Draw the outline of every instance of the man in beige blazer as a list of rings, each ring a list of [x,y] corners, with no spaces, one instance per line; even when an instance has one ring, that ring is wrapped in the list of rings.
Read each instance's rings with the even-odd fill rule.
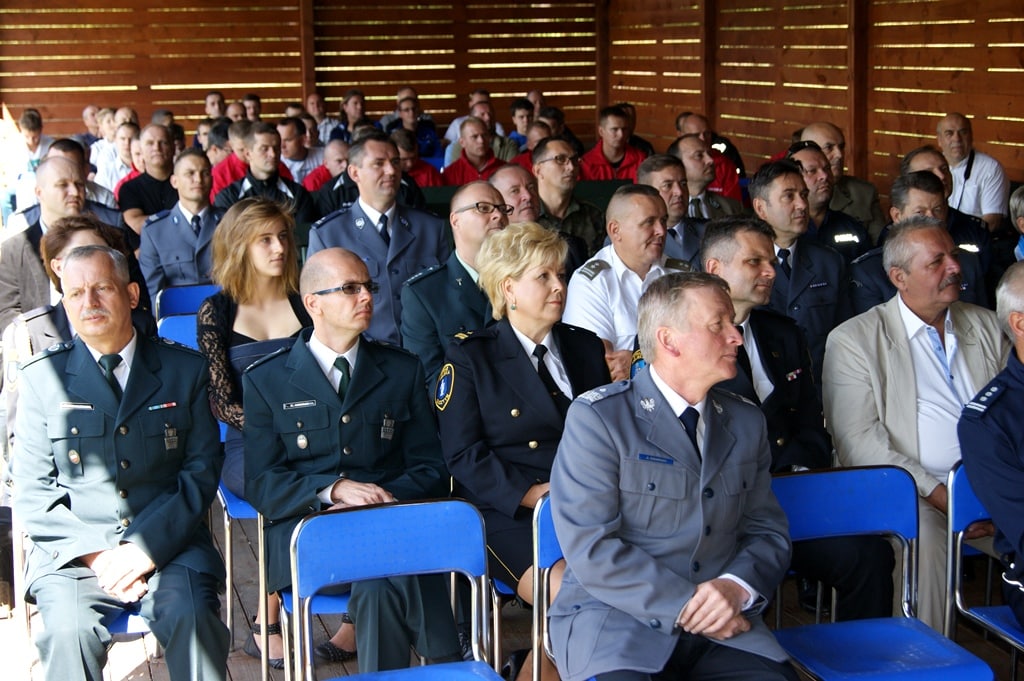
[[[961,284],[960,268],[952,238],[939,221],[915,216],[894,226],[884,246],[883,262],[898,295],[837,327],[827,339],[823,374],[823,399],[827,425],[842,465],[898,465],[914,476],[920,497],[919,518],[918,617],[934,628],[942,631],[945,570],[946,472],[960,457],[956,426],[962,407],[1004,366],[1009,346],[992,311],[958,301]]]

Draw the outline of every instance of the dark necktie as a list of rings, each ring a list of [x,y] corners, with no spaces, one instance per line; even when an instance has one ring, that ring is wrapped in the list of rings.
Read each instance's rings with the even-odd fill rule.
[[[201,230],[201,219],[198,215],[194,215],[191,220],[191,227],[193,232],[196,237],[198,237]]]
[[[388,231],[388,218],[386,214],[382,214],[379,222],[380,228],[379,232],[382,239],[386,245],[390,246],[391,239],[390,235]]]
[[[114,374],[114,370],[122,361],[122,357],[118,354],[104,354],[99,359],[99,363],[103,371],[104,377],[118,401],[122,399],[123,393],[117,378]]]
[[[687,407],[679,418],[682,423],[693,446],[699,457],[701,456],[701,452],[697,437],[697,425],[699,418],[699,413],[694,407]]]
[[[789,278],[792,270],[789,261],[791,254],[790,250],[785,248],[780,248],[778,252],[778,257],[780,262],[780,266],[784,274]]]
[[[738,365],[752,382],[753,378],[752,370],[750,360],[744,344],[737,347],[737,361]],[[742,337],[744,334],[744,330],[742,325],[736,325],[736,328]]]
[[[343,356],[339,355],[334,362],[334,366],[338,369],[341,374],[337,391],[340,398],[343,402],[350,382],[350,366],[348,360]]]
[[[534,347],[533,355],[538,361],[538,373],[546,389],[549,393],[563,419],[567,412],[570,402],[569,398],[565,395],[554,380],[544,361],[544,357],[548,350],[543,344],[539,344]]]
[[[736,392],[751,400],[756,404],[760,405],[760,400],[753,385],[753,374],[750,359],[744,344],[737,347],[737,361],[738,369],[737,376],[733,385],[736,389]],[[737,331],[743,336],[743,327],[740,325],[736,325]]]
[[[700,220],[704,219],[701,203],[699,197],[692,197],[689,202],[689,208],[688,217]]]

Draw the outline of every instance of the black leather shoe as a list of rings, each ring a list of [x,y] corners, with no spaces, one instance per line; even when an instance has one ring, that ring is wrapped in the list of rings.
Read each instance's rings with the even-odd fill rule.
[[[356,651],[347,651],[335,645],[329,639],[315,647],[314,652],[315,656],[320,660],[331,663],[337,663],[349,661],[356,658],[357,654]]]
[[[508,681],[515,681],[521,670],[530,651],[529,649],[521,649],[513,652],[506,660],[502,668],[501,673],[502,678]]]
[[[254,618],[252,629],[252,633],[247,639],[243,651],[248,655],[257,659],[261,659],[261,651],[258,642],[261,635],[261,629],[260,625],[256,623]],[[270,668],[280,670],[284,668],[284,658],[268,658],[268,665]],[[282,634],[280,623],[275,623],[267,626],[267,636]]]

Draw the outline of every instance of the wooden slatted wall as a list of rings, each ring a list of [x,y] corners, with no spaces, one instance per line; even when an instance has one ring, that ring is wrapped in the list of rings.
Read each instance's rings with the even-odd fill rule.
[[[569,126],[589,129],[595,93],[595,23],[593,3],[564,0],[542,3],[474,2],[382,0],[371,3],[327,3],[315,6],[316,85],[335,110],[344,91],[355,86],[367,93],[367,113],[375,118],[394,109],[397,88],[409,84],[417,88],[423,108],[443,123],[466,113],[468,92],[480,86],[490,91],[499,120],[507,127],[511,119],[509,104],[532,88],[543,90],[548,101],[565,109]]]
[[[0,95],[16,118],[25,107],[39,107],[48,134],[67,134],[82,131],[81,112],[86,104],[134,107],[145,124],[154,109],[169,107],[188,130],[204,115],[203,98],[208,89],[221,89],[229,100],[257,91],[264,100],[264,110],[281,110],[283,101],[301,98],[298,0],[218,0],[217,4],[194,0],[165,0],[155,3],[127,0],[63,2],[40,2],[36,0],[6,0],[0,8]]]

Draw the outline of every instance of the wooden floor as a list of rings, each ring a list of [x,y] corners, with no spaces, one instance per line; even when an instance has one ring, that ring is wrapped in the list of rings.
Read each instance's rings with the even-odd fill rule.
[[[257,601],[255,521],[236,521],[233,540],[236,579],[231,597],[234,605],[234,646],[228,660],[229,678],[233,681],[258,681],[260,677],[259,661],[244,654],[242,648]],[[118,642],[112,648],[105,676],[110,681],[163,681],[169,678],[166,667],[161,658],[155,656],[155,640],[149,636]],[[9,681],[34,681],[43,679],[34,646],[24,638],[20,619],[13,617],[5,620],[0,619],[0,678]],[[1000,681],[1010,679],[1008,649],[1000,643],[985,640],[973,629],[961,624],[958,628],[957,641],[990,664]],[[514,603],[503,608],[503,650],[509,651],[528,646],[530,637],[530,612]],[[783,627],[813,622],[813,617],[796,607],[795,588],[790,581],[784,598]],[[358,672],[357,662],[320,666],[317,671],[324,678],[352,675]],[[331,617],[317,621],[318,641],[326,638],[338,627],[339,619]],[[969,583],[969,594],[980,601],[984,589],[983,564],[978,563],[978,577]],[[214,517],[214,534],[219,546],[223,548],[223,534],[218,507]],[[271,670],[271,679],[280,680],[284,678],[284,672]],[[41,626],[37,615],[33,615],[33,627]],[[770,612],[765,618],[768,623],[774,622],[774,616]]]

